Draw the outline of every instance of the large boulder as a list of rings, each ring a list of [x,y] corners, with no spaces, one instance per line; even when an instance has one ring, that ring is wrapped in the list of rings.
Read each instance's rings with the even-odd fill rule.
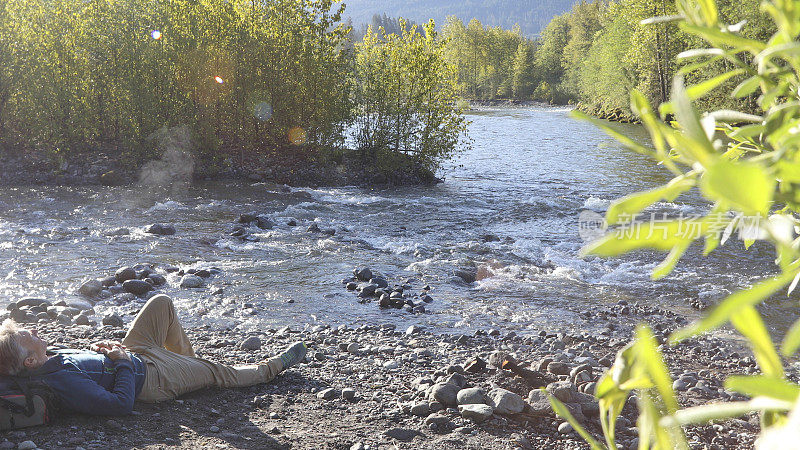
[[[141,280],[128,280],[123,283],[122,287],[125,291],[131,293],[135,295],[143,295],[149,292],[154,289],[151,284]]]
[[[358,280],[363,281],[368,281],[373,278],[373,272],[367,267],[360,267],[355,269],[354,270],[354,274]]]
[[[144,232],[149,234],[162,235],[173,235],[177,232],[173,225],[166,225],[156,223],[158,224],[153,224],[145,227]]]
[[[458,405],[475,404],[486,404],[487,400],[485,391],[481,388],[468,388],[462,389],[457,393],[457,401]]]
[[[489,397],[490,403],[494,408],[494,412],[501,414],[517,414],[523,411],[525,407],[525,402],[523,398],[517,394],[501,388],[490,390]]]
[[[180,286],[183,288],[198,288],[203,286],[204,281],[200,276],[194,275],[189,274],[184,276],[181,280]]]
[[[531,414],[539,416],[551,416],[555,414],[550,403],[548,393],[541,389],[534,389],[529,392],[528,401]]]
[[[452,407],[457,405],[457,395],[460,387],[450,383],[436,383],[429,389],[428,394],[430,399],[437,401],[448,407]]]
[[[97,280],[87,280],[81,284],[79,289],[79,293],[87,297],[96,297],[103,290],[103,286],[101,282]]]
[[[494,411],[491,406],[482,404],[468,404],[459,406],[459,410],[463,418],[470,420],[476,423],[482,423],[491,417]]]
[[[114,278],[118,283],[122,283],[128,280],[137,279],[137,274],[134,268],[127,267],[122,267],[118,269],[115,273]]]

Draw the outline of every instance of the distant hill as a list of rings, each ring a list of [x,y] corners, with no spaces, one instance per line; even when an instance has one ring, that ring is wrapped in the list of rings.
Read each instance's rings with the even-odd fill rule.
[[[455,15],[466,23],[473,18],[480,20],[484,25],[499,26],[509,29],[517,22],[520,26],[523,34],[530,37],[538,34],[549,22],[553,16],[567,12],[577,0],[411,0],[343,0],[347,7],[343,18],[351,17],[355,27],[370,23],[374,14],[386,14],[391,17],[403,17],[422,24],[432,17],[436,22],[438,27],[442,26],[447,15]]]

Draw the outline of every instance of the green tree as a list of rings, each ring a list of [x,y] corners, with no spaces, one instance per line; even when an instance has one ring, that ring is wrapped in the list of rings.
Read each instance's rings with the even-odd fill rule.
[[[355,76],[355,102],[357,107],[355,141],[366,163],[377,164],[384,170],[392,170],[410,162],[434,171],[442,161],[455,153],[464,139],[467,123],[457,106],[456,69],[445,59],[445,42],[438,40],[433,21],[425,25],[421,34],[415,26],[408,28],[401,19],[401,34],[387,34],[381,29],[368,29],[363,41],[356,45]]]
[[[535,85],[533,59],[533,50],[531,45],[525,42],[521,42],[518,46],[512,65],[512,89],[514,98],[526,98],[531,96]]]

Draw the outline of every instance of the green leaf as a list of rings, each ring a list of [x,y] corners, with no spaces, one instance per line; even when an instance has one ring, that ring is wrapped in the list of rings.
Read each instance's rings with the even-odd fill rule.
[[[676,136],[678,143],[682,150],[688,151],[694,159],[704,166],[710,163],[710,155],[713,151],[713,148],[700,121],[700,118],[693,106],[684,86],[682,77],[676,76],[673,83],[672,102],[674,106],[677,120],[680,125],[685,131],[686,139],[681,139],[680,136]]]
[[[654,268],[651,274],[651,279],[656,280],[662,279],[671,273],[677,263],[689,247],[692,242],[684,242],[673,247],[665,259],[658,265]]]
[[[704,56],[724,56],[725,52],[721,49],[717,48],[701,48],[697,49],[691,49],[680,52],[676,57],[677,60],[688,59]]]
[[[761,77],[757,75],[755,75],[743,81],[733,90],[731,95],[736,98],[741,98],[749,95],[756,91],[760,87]]]
[[[746,306],[731,315],[731,322],[741,334],[747,338],[757,360],[762,372],[766,375],[776,377],[782,377],[784,373],[782,363],[776,351],[771,338],[759,314],[754,306]]]
[[[553,396],[548,396],[551,406],[557,415],[567,420],[573,428],[590,446],[594,450],[605,450],[606,448],[585,430],[581,424],[576,420],[562,403]]]
[[[660,421],[666,426],[680,426],[692,424],[701,424],[716,420],[738,417],[753,411],[787,411],[791,409],[793,403],[774,399],[760,397],[749,401],[741,402],[736,402],[716,403],[688,408],[678,411],[674,415],[665,417]]]
[[[609,225],[613,225],[630,220],[636,215],[646,208],[654,203],[662,200],[667,201],[672,201],[680,195],[690,189],[696,184],[693,176],[682,175],[672,179],[668,184],[661,187],[650,190],[632,194],[623,198],[612,202],[606,214],[606,219]]]
[[[691,86],[686,89],[686,93],[690,99],[694,100],[702,97],[728,80],[733,77],[741,74],[745,71],[742,69],[736,69],[711,78],[702,82]]]
[[[796,320],[790,328],[783,340],[781,347],[781,351],[784,356],[788,357],[794,354],[800,346],[800,320]]]
[[[745,122],[758,123],[762,122],[764,118],[758,115],[748,114],[737,111],[729,110],[718,110],[708,113],[708,116],[713,117],[715,121],[720,122],[732,123],[736,124]]]
[[[710,199],[724,201],[745,214],[766,216],[772,201],[776,183],[774,177],[770,176],[764,168],[758,164],[745,162],[736,162],[720,159],[706,167],[707,171],[701,181],[702,192]]]
[[[672,381],[660,351],[658,350],[656,342],[651,330],[647,326],[639,325],[635,331],[636,341],[635,345],[637,359],[643,363],[646,368],[646,372],[653,382],[655,387],[658,391],[665,406],[670,414],[675,412],[679,408],[672,386]]]
[[[717,306],[703,319],[676,331],[670,337],[670,342],[676,343],[688,338],[714,329],[725,323],[735,314],[745,308],[753,306],[761,302],[788,284],[798,272],[796,268],[792,271],[784,273],[757,284],[748,289],[737,292],[729,296]]]
[[[766,47],[765,43],[753,39],[745,38],[739,35],[732,33],[723,31],[718,28],[698,26],[684,22],[679,26],[689,33],[698,36],[719,47],[726,46],[730,47],[738,51],[743,50],[755,53],[761,52]]]
[[[779,377],[774,377],[762,375],[754,376],[731,376],[725,382],[725,388],[754,398],[760,396],[767,397],[794,403],[800,394],[800,387]]]
[[[664,16],[657,16],[648,18],[640,21],[640,25],[648,25],[673,22],[683,20],[685,16],[679,15],[668,15]]]
[[[589,244],[581,250],[581,255],[610,256],[617,256],[637,249],[648,248],[663,251],[670,251],[675,247],[702,237],[707,232],[708,226],[707,222],[701,219],[686,219],[688,220],[663,222],[655,220],[648,222],[634,222],[621,226],[612,232]]]

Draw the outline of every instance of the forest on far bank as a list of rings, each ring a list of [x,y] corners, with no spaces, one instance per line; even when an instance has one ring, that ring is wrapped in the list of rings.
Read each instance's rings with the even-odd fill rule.
[[[656,16],[676,15],[675,3],[658,0],[626,0],[608,1],[598,0],[594,2],[580,1],[568,12],[553,18],[537,39],[525,38],[517,26],[510,30],[485,26],[475,19],[467,23],[453,17],[449,17],[442,30],[442,37],[447,40],[446,49],[448,58],[457,68],[460,95],[475,100],[515,99],[520,100],[535,100],[561,104],[580,103],[583,108],[599,116],[627,119],[632,117],[629,106],[631,90],[638,89],[656,106],[668,100],[672,77],[680,70],[689,85],[712,77],[728,67],[721,56],[699,65],[692,58],[677,59],[679,54],[700,44],[698,39],[682,31],[672,22],[641,24],[643,20]],[[721,20],[736,24],[744,37],[764,40],[774,32],[774,25],[759,9],[759,0],[725,0],[718,3]],[[717,93],[699,100],[699,106],[706,108],[726,107],[751,110],[756,106],[753,98],[733,99]],[[734,76],[724,82],[733,87],[744,78]]]

